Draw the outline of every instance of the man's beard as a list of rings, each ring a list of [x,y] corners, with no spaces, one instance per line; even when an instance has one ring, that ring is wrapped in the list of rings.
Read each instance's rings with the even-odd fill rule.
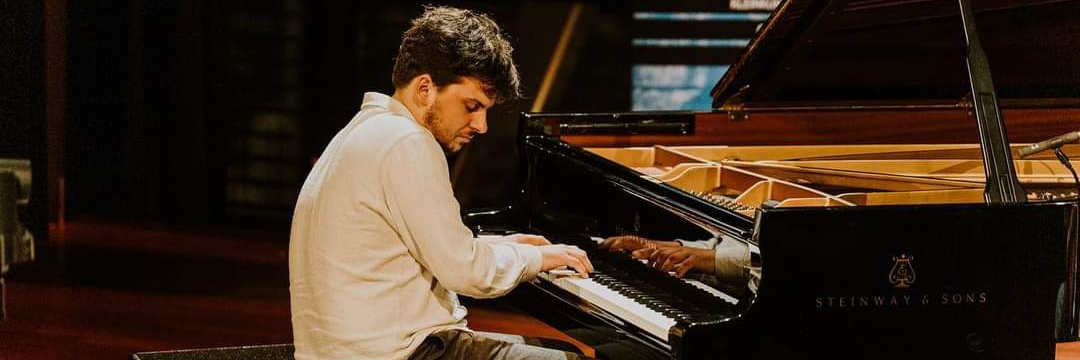
[[[438,143],[443,147],[445,151],[452,152],[456,152],[461,149],[451,149],[452,142],[456,137],[456,133],[449,132],[453,130],[448,130],[441,126],[443,120],[435,110],[438,106],[437,102],[434,107],[433,105],[424,115],[424,121],[428,128],[432,133]]]

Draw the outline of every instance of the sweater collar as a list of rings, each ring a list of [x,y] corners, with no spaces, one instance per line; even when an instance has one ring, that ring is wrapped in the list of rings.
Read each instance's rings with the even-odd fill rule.
[[[390,96],[376,92],[365,92],[361,110],[370,107],[376,107],[383,108],[394,114],[414,120],[416,120],[408,109],[404,104]]]

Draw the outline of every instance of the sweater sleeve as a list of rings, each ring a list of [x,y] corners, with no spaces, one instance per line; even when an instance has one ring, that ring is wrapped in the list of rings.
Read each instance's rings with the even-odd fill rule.
[[[715,248],[719,240],[715,237],[705,240],[696,240],[692,241],[688,240],[678,239],[674,240],[682,246],[691,247],[701,249],[711,249]]]
[[[379,169],[390,219],[411,255],[446,288],[457,293],[476,298],[485,298],[503,295],[513,289],[518,283],[535,277],[541,266],[541,254],[535,247],[516,244],[475,240],[470,230],[463,224],[448,176],[448,168],[443,151],[427,133],[415,133],[403,137],[390,147]]]
[[[733,239],[725,239],[718,242],[715,248],[714,267],[716,276],[722,279],[726,279],[730,282],[736,283],[747,284],[751,278],[750,270],[751,266],[750,248],[743,242]]]
[[[702,249],[714,249],[714,274],[705,274],[703,280],[708,283],[720,286],[739,294],[744,287],[755,293],[760,283],[761,268],[753,263],[753,251],[746,243],[724,236],[702,240],[693,241],[681,240],[675,240],[684,246]]]

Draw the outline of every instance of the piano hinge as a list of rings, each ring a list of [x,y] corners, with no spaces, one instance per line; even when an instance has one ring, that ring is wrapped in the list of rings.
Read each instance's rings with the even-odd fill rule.
[[[965,94],[957,101],[956,106],[961,109],[967,109],[968,116],[973,117],[975,116],[974,111],[974,102],[972,98],[972,94],[970,92]]]
[[[745,98],[749,89],[749,85],[745,85],[724,101],[718,110],[727,113],[729,121],[743,121],[749,119],[749,113],[744,108]]]

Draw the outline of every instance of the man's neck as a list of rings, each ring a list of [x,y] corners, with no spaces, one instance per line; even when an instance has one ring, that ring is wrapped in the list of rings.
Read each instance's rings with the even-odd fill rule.
[[[397,89],[391,97],[399,102],[405,106],[412,116],[416,120],[423,125],[421,120],[423,115],[423,110],[418,106],[416,101],[409,95],[407,91],[403,91],[403,89]]]

